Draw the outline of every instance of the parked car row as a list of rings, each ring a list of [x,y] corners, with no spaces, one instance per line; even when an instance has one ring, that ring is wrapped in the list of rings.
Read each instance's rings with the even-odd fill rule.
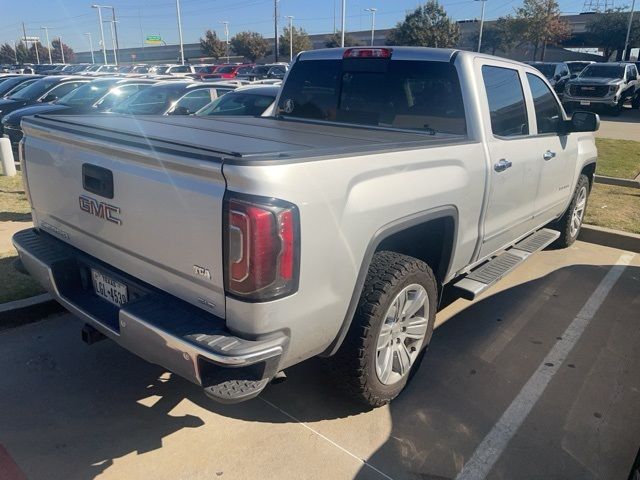
[[[78,75],[16,75],[8,74],[0,77],[0,135],[10,138],[15,154],[22,136],[21,121],[25,117],[41,114],[72,115],[97,113],[135,115],[199,115],[204,116],[237,115],[263,116],[271,115],[280,84],[252,85],[245,81],[220,79],[216,81],[200,82],[190,78],[177,78],[170,81],[133,76],[129,78],[111,75],[96,78]],[[221,102],[223,96],[234,93],[228,100]]]
[[[570,110],[581,109],[589,109],[606,110],[614,115],[619,115],[623,110],[625,103],[629,102],[633,108],[640,108],[640,84],[638,80],[638,65],[631,62],[615,62],[599,63],[588,61],[573,61],[571,62],[527,62],[544,74],[558,95],[566,109]]]

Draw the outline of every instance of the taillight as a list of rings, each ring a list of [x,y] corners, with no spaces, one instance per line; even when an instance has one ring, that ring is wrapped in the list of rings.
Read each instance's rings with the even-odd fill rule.
[[[392,49],[388,48],[350,48],[345,50],[343,54],[343,58],[391,58],[392,53]]]
[[[298,210],[295,205],[277,199],[245,195],[229,192],[225,198],[225,232],[224,259],[225,289],[227,294],[249,301],[266,301],[293,294],[298,288],[300,243]]]

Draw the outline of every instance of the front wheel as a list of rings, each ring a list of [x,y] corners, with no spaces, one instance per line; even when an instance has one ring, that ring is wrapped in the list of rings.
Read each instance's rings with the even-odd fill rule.
[[[432,271],[427,264],[415,258],[393,252],[379,252],[374,255],[351,327],[339,351],[331,360],[341,382],[356,399],[370,407],[377,407],[388,403],[402,391],[414,370],[418,365],[432,335],[437,301],[437,284]]]
[[[554,245],[560,248],[565,248],[573,244],[578,237],[585,215],[590,188],[589,178],[585,175],[581,174],[578,180],[576,188],[570,204],[567,210],[562,217],[555,222],[552,227],[560,231],[560,237],[555,241]]]

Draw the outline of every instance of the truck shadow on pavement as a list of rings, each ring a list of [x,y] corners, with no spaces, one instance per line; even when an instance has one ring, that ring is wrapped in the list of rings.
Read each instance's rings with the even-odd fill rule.
[[[63,339],[44,346],[55,339],[35,338],[21,359],[10,359],[4,368],[21,370],[0,384],[0,444],[4,444],[31,480],[52,479],[93,478],[108,469],[120,457],[163,449],[163,438],[184,429],[205,429],[215,437],[216,423],[211,413],[246,422],[285,423],[306,422],[322,433],[323,425],[313,426],[313,422],[370,414],[372,422],[379,421],[387,408],[393,424],[387,440],[366,462],[394,478],[452,478],[568,325],[610,267],[579,265],[560,269],[540,278],[499,292],[466,307],[436,331],[429,351],[407,390],[388,407],[370,412],[341,394],[323,360],[314,359],[287,370],[288,381],[269,386],[259,398],[237,405],[219,405],[208,399],[198,387],[124,352],[108,340],[90,347],[75,342],[58,352],[51,345],[66,345]],[[629,306],[640,297],[640,268],[628,267],[618,284],[628,283]],[[353,439],[367,443],[366,430],[356,434],[350,431],[343,438],[324,433],[347,450],[354,451]],[[241,428],[225,440],[227,448],[250,449]],[[365,464],[356,478],[383,478]],[[56,380],[46,382],[47,390],[33,395],[40,387],[42,377],[54,376]],[[66,331],[54,333],[62,339],[80,328],[64,326]],[[584,365],[576,364],[576,371],[589,370],[588,359]],[[224,451],[208,451],[206,455],[224,455]],[[565,478],[591,478],[570,475]]]

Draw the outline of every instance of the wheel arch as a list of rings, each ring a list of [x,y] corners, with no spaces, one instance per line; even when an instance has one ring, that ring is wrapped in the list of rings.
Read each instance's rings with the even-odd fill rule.
[[[369,242],[362,260],[356,282],[345,317],[336,338],[320,356],[328,356],[334,355],[341,345],[349,329],[354,316],[373,256],[378,251],[389,250],[415,257],[424,261],[432,268],[438,284],[442,285],[450,269],[458,232],[458,209],[452,205],[448,205],[416,213],[397,220],[383,226],[375,233]],[[418,245],[410,244],[409,240],[430,234],[427,242]],[[433,245],[439,246],[435,252]]]

